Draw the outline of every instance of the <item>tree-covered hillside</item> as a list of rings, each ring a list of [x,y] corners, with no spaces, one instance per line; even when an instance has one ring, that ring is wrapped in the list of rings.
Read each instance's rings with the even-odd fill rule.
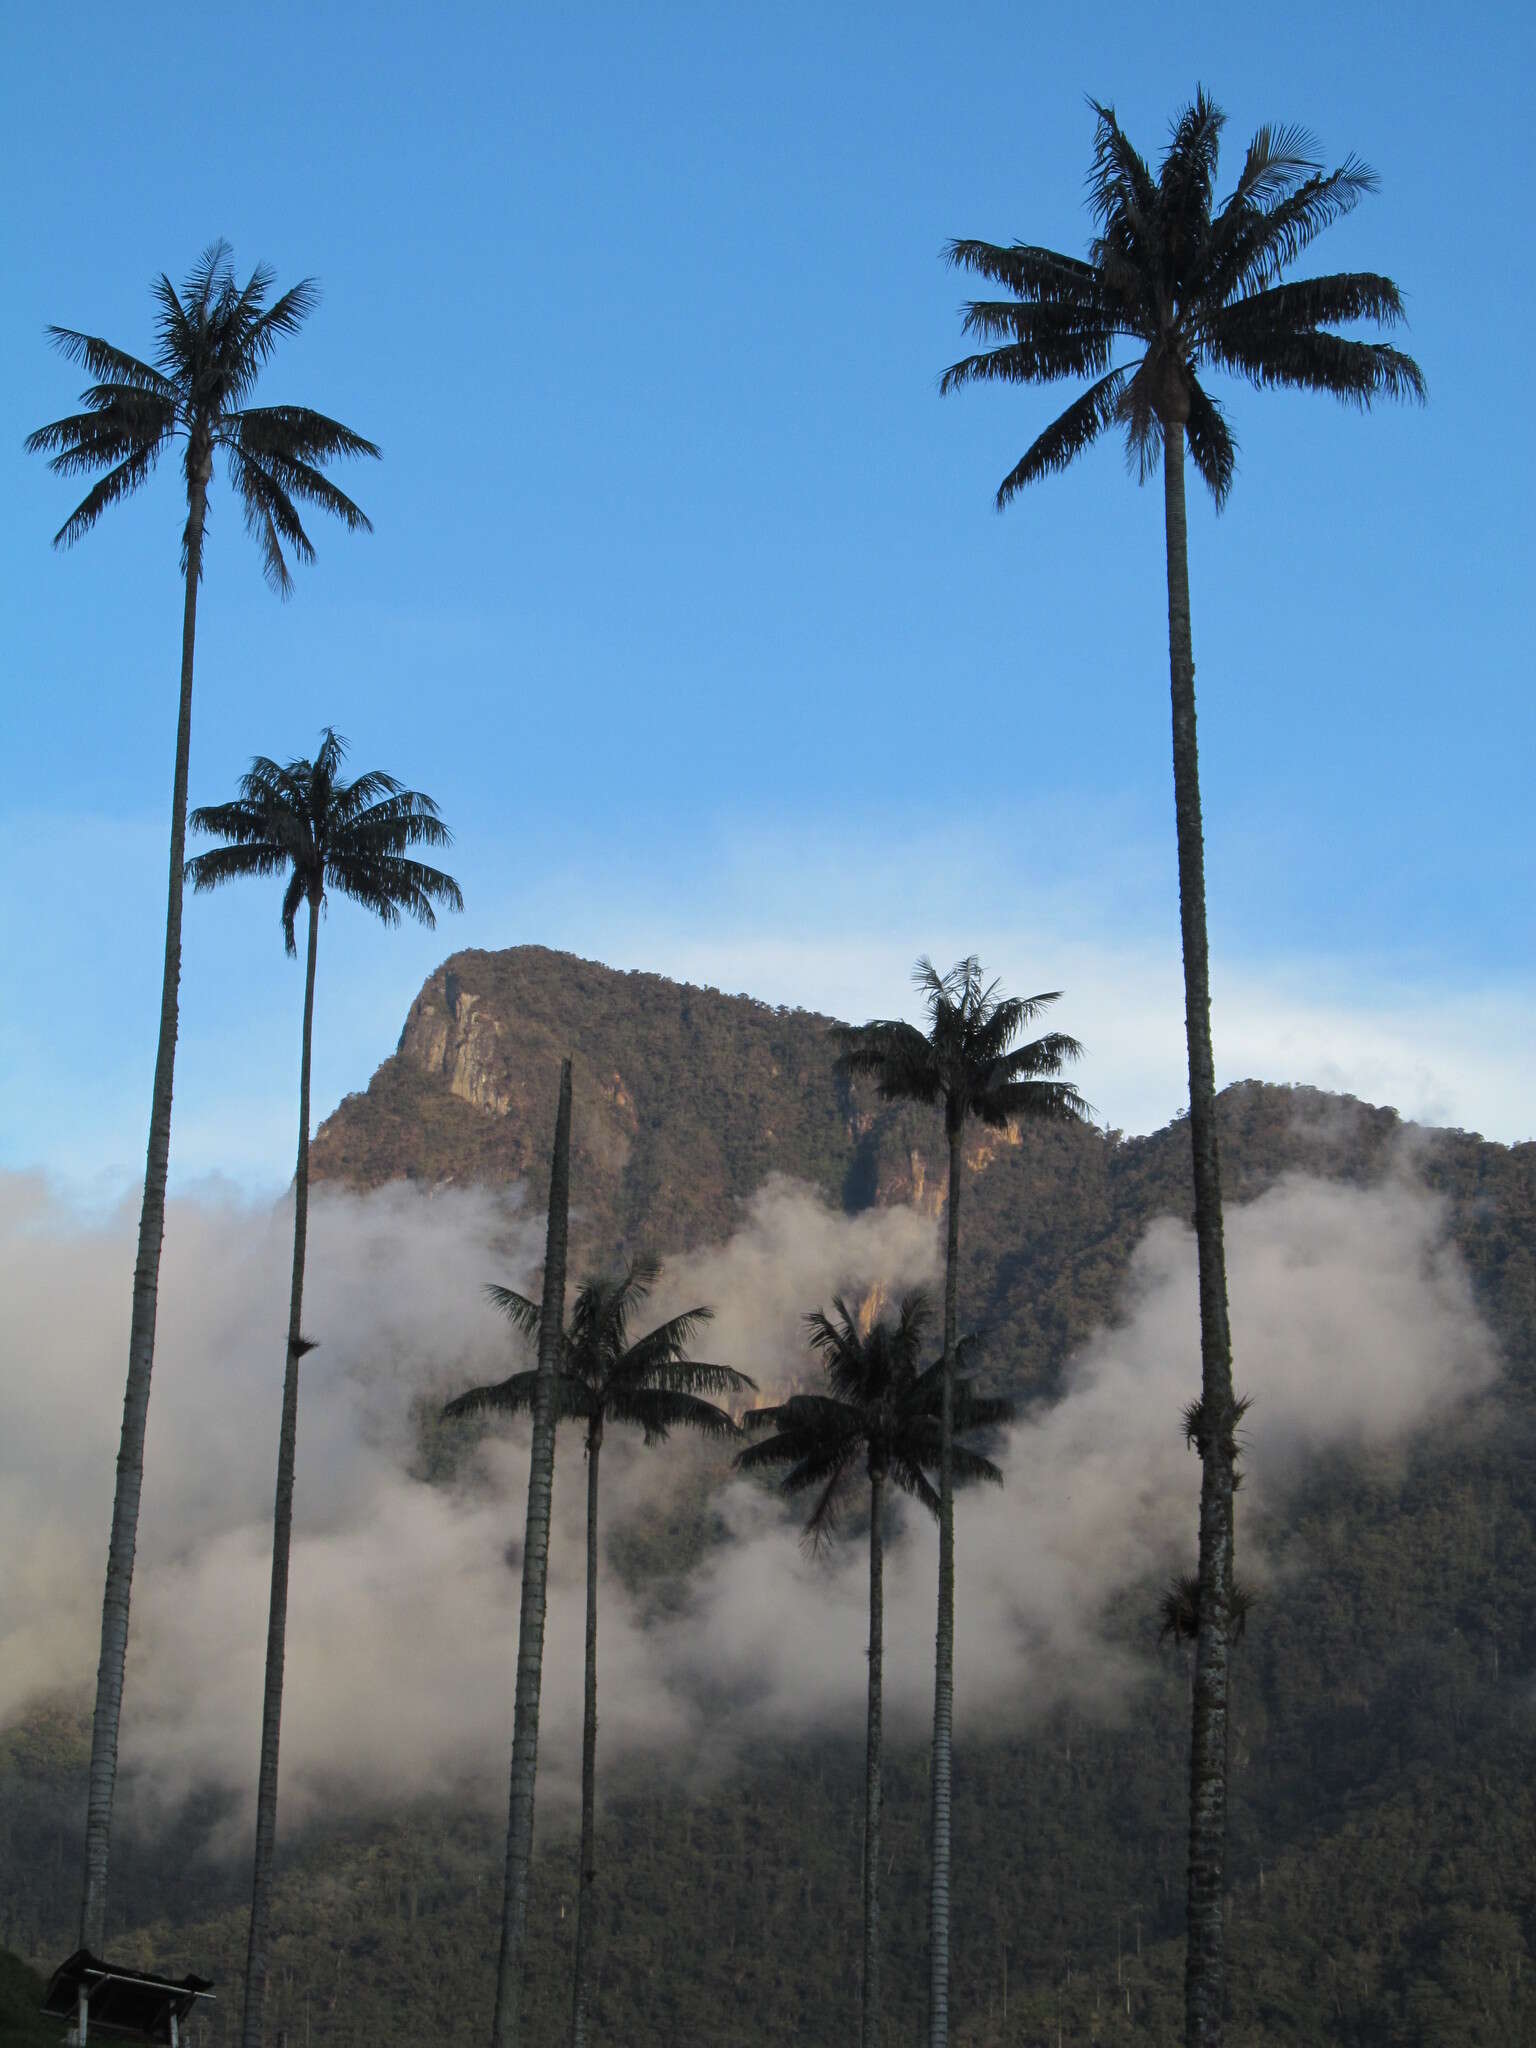
[[[1221,1098],[1229,1203],[1250,1202],[1294,1171],[1365,1190],[1395,1178],[1434,1190],[1501,1362],[1493,1391],[1403,1441],[1333,1445],[1280,1496],[1255,1498],[1240,1540],[1260,1540],[1271,1562],[1236,1669],[1231,1915],[1234,2040],[1257,2047],[1536,2043],[1536,1149],[1403,1128],[1394,1113],[1311,1092],[1245,1083]],[[888,1109],[833,1081],[825,1020],[523,949],[456,957],[422,990],[395,1057],[318,1134],[316,1168],[367,1186],[404,1173],[435,1181],[540,1177],[563,1050],[576,1057],[576,1187],[588,1254],[722,1241],[769,1170],[803,1177],[846,1208],[932,1199],[943,1136],[923,1112]],[[1120,1594],[1108,1628],[1153,1674],[1100,1712],[1075,1704],[1025,1722],[963,1726],[956,1757],[954,1980],[957,2048],[1179,2039],[1187,1713],[1182,1652],[1154,1650],[1157,1577]],[[843,2044],[856,2017],[862,1735],[849,1731],[762,1739],[716,1772],[629,1771],[606,1779],[601,1819],[594,2037],[627,2044]],[[280,1854],[267,2037],[297,2048],[485,2040],[500,1901],[501,1817],[492,1810],[419,1806],[316,1820]],[[1188,1217],[1187,1134],[1179,1124],[1145,1139],[1060,1128],[1012,1145],[973,1139],[964,1318],[988,1329],[988,1377],[1017,1394],[1050,1397],[1076,1347],[1121,1315],[1136,1247],[1157,1217]],[[209,1794],[153,1832],[126,1822],[113,1854],[115,1952],[216,1977],[220,1999],[194,2032],[194,2048],[231,2038],[244,1951],[247,1851],[216,1859],[207,1846],[222,1811]],[[84,1749],[78,1703],[60,1700],[0,1736],[0,1943],[46,1967],[73,1945]],[[925,1751],[909,1741],[890,1755],[886,1832],[887,2041],[910,2042],[923,1999]],[[654,1521],[614,1526],[612,1562],[665,1613],[688,1599],[689,1573],[726,1538],[712,1507],[722,1468],[704,1461]],[[554,2041],[565,2010],[575,1844],[563,1818],[541,1808],[532,1922],[535,2037]],[[424,1414],[422,1469],[452,1474],[455,1442]]]

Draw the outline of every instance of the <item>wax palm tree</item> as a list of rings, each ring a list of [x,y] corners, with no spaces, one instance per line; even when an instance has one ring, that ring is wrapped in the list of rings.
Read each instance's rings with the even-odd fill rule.
[[[1201,89],[1179,116],[1156,178],[1121,130],[1111,108],[1098,105],[1089,198],[1097,229],[1086,261],[1027,244],[950,243],[949,260],[1011,294],[966,306],[964,331],[991,345],[949,367],[940,383],[946,393],[978,381],[1029,383],[1090,376],[1091,385],[1035,440],[996,491],[999,508],[1031,482],[1063,469],[1111,428],[1124,428],[1129,456],[1143,480],[1163,466],[1174,774],[1202,1347],[1200,1570],[1202,1589],[1192,1730],[1186,2020],[1188,2044],[1214,2048],[1223,2035],[1228,1623],[1234,1551],[1231,1460],[1224,1451],[1234,1399],[1221,1212],[1187,551],[1185,448],[1219,508],[1234,479],[1236,448],[1221,405],[1205,386],[1209,371],[1234,373],[1253,384],[1327,393],[1364,410],[1378,397],[1424,399],[1426,383],[1416,362],[1392,346],[1331,331],[1366,319],[1391,328],[1404,318],[1400,291],[1390,279],[1371,272],[1282,281],[1282,274],[1321,232],[1377,187],[1376,175],[1355,156],[1326,171],[1307,132],[1288,125],[1257,130],[1232,193],[1218,206],[1214,197],[1223,114]]]
[[[787,1402],[747,1413],[747,1429],[773,1431],[739,1454],[735,1463],[746,1471],[786,1466],[780,1486],[788,1494],[816,1489],[805,1537],[816,1548],[832,1537],[840,1510],[862,1467],[869,1486],[869,1628],[863,1904],[864,1942],[861,2014],[861,2048],[879,2048],[881,2018],[878,1884],[882,1801],[883,1567],[885,1488],[891,1483],[938,1516],[941,1501],[928,1475],[940,1467],[946,1373],[944,1358],[924,1370],[920,1361],[932,1312],[926,1295],[916,1290],[903,1298],[895,1321],[877,1321],[863,1334],[844,1299],[835,1299],[831,1319],[819,1310],[806,1317],[810,1344],[821,1359],[832,1393],[795,1395]],[[951,1391],[951,1482],[982,1480],[1002,1484],[1000,1468],[952,1435],[1001,1424],[1012,1416],[1011,1402],[975,1395],[966,1379],[954,1378]],[[965,1359],[973,1339],[956,1346],[955,1358]]]
[[[953,1385],[958,1313],[957,1289],[963,1134],[969,1118],[999,1129],[1020,1122],[1079,1120],[1091,1111],[1077,1090],[1059,1077],[1063,1063],[1081,1056],[1078,1042],[1059,1032],[1017,1045],[1023,1027],[1059,998],[1059,990],[1024,999],[999,997],[996,982],[984,986],[978,961],[970,955],[941,977],[926,957],[918,960],[913,979],[925,998],[930,1025],[926,1034],[904,1020],[875,1020],[861,1027],[835,1026],[841,1073],[874,1077],[881,1097],[943,1107],[948,1148],[947,1216],[939,1498],[939,1580],[935,1654],[935,1700],[931,1777],[931,1841],[929,2031],[931,2048],[946,2048],[948,2034],[950,1818],[953,1693],[954,1580],[952,1495]]]
[[[587,1466],[586,1613],[581,1825],[570,2040],[573,2048],[582,2048],[586,2038],[592,1896],[595,1883],[595,1752],[597,1725],[597,1602],[599,1547],[599,1465],[606,1424],[611,1422],[641,1428],[646,1444],[665,1441],[673,1428],[688,1428],[713,1438],[735,1438],[740,1432],[730,1413],[705,1396],[753,1391],[755,1384],[744,1372],[687,1357],[687,1345],[713,1312],[704,1306],[676,1315],[639,1338],[630,1339],[631,1314],[648,1298],[660,1270],[656,1260],[642,1256],[616,1277],[587,1277],[580,1287],[561,1343],[555,1389],[556,1419],[583,1418]],[[476,1388],[445,1405],[450,1417],[489,1409],[530,1414],[537,1393],[538,1371],[523,1371],[497,1384]],[[542,1307],[509,1287],[491,1286],[486,1292],[517,1329],[536,1340],[541,1333]]]
[[[491,2048],[521,2048],[522,1980],[526,1940],[542,1678],[542,1663],[568,1238],[572,1064],[568,1056],[562,1063],[552,1156],[545,1259],[538,1326],[537,1366],[532,1398],[532,1434],[523,1551],[502,1923]]]
[[[287,876],[280,917],[286,952],[296,957],[296,918],[307,904],[307,948],[302,1030],[292,1272],[275,1498],[273,1551],[243,2036],[244,2048],[259,2048],[274,1854],[288,1580],[295,1475],[299,1361],[311,1347],[301,1329],[307,1233],[311,1060],[319,920],[331,892],[351,898],[392,927],[405,915],[433,927],[435,903],[462,910],[460,888],[451,877],[410,857],[412,847],[447,847],[452,837],[433,800],[377,770],[343,780],[346,741],[327,727],[314,760],[295,759],[284,766],[256,756],[233,801],[192,812],[191,829],[225,843],[188,861],[185,875],[198,892],[248,877]]]
[[[280,340],[296,332],[318,302],[318,287],[308,278],[273,300],[273,272],[259,264],[243,287],[237,284],[225,242],[210,245],[179,292],[163,273],[155,284],[157,345],[152,365],[98,337],[56,326],[47,330],[60,351],[94,380],[81,395],[85,411],[43,427],[27,438],[28,451],[49,454],[51,468],[67,477],[101,474],[55,537],[55,546],[70,547],[112,506],[143,484],[172,444],[182,441],[187,513],[181,543],[184,600],[161,1009],[132,1304],[126,1388],[106,1580],[90,1768],[80,1940],[84,1947],[101,1950],[120,1711],[156,1321],[158,1272],[164,1224],[180,970],[183,879],[196,615],[214,451],[219,450],[272,587],[285,596],[292,585],[287,553],[309,562],[314,552],[297,508],[304,503],[331,513],[352,529],[369,529],[365,514],[322,473],[334,456],[378,456],[378,448],[341,424],[305,407],[248,405],[258,376]]]

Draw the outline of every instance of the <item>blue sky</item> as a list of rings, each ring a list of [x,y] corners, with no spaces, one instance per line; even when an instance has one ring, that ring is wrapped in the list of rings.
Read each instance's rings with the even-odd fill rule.
[[[309,752],[322,724],[442,803],[469,908],[433,933],[387,933],[338,903],[321,941],[316,1110],[368,1081],[424,976],[451,948],[535,942],[856,1016],[904,1007],[912,957],[978,951],[1012,989],[1066,988],[1060,1018],[1089,1048],[1082,1083],[1108,1123],[1147,1129],[1183,1103],[1160,491],[1136,487],[1110,444],[997,517],[991,491],[1069,391],[937,393],[965,287],[938,259],[951,234],[1082,248],[1093,92],[1151,155],[1198,80],[1229,112],[1228,175],[1259,121],[1304,120],[1332,161],[1355,149],[1380,170],[1382,190],[1314,247],[1306,268],[1385,270],[1404,287],[1431,405],[1374,413],[1224,386],[1241,451],[1238,484],[1220,519],[1192,492],[1191,552],[1221,1074],[1334,1085],[1512,1141],[1536,1133],[1531,1059],[1531,414],[1493,364],[1531,328],[1532,30],[1520,9],[1408,6],[1385,34],[1367,10],[1097,9],[1089,22],[1009,7],[686,7],[561,9],[270,7],[257,18],[149,7],[126,45],[115,11],[14,9],[3,33],[5,484],[0,500],[6,669],[3,941],[17,993],[0,1023],[0,1164],[46,1166],[79,1193],[114,1191],[140,1173],[154,1032],[180,612],[173,468],[66,555],[48,545],[75,498],[20,446],[28,429],[72,409],[80,379],[43,341],[50,320],[149,348],[151,277],[181,278],[210,239],[324,285],[322,308],[266,374],[260,396],[316,404],[381,442],[386,459],[342,475],[375,521],[371,538],[316,526],[319,560],[280,605],[217,479],[199,629],[192,800],[225,797],[252,753]],[[300,973],[281,955],[276,896],[255,887],[189,905],[172,1174],[279,1187],[292,1155]]]

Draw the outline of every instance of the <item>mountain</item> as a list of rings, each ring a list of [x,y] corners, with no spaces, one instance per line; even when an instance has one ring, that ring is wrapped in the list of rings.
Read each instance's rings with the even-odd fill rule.
[[[1536,2042],[1536,1799],[1531,1768],[1536,1643],[1536,1149],[1406,1126],[1393,1111],[1314,1091],[1244,1082],[1221,1097],[1226,1196],[1235,1220],[1294,1188],[1433,1196],[1454,1273],[1498,1351],[1497,1386],[1392,1440],[1338,1436],[1302,1459],[1263,1533],[1273,1559],[1238,1666],[1233,1745],[1233,2038],[1253,2047]],[[315,1173],[355,1186],[523,1181],[540,1205],[561,1055],[574,1057],[575,1270],[647,1247],[671,1254],[725,1243],[772,1173],[806,1183],[847,1214],[942,1204],[943,1142],[937,1120],[834,1080],[827,1018],[525,948],[456,954],[424,985],[391,1058],[316,1133]],[[1176,1657],[1148,1658],[1156,1575],[1117,1594],[1107,1627],[1144,1674],[1118,1707],[1068,1702],[1018,1728],[1001,1712],[957,1754],[956,2047],[1178,2039],[1186,1678]],[[598,2038],[631,2044],[841,2044],[856,2010],[860,1736],[769,1732],[717,1774],[609,1783],[601,1825]],[[274,2020],[295,2048],[484,2040],[499,1906],[500,1822],[438,1802],[314,1823],[288,1843],[280,1892]],[[988,1378],[1049,1412],[1082,1348],[1130,1327],[1150,1286],[1144,1249],[1189,1216],[1186,1126],[1137,1139],[1091,1127],[969,1137],[963,1316],[986,1331]],[[80,1712],[58,1702],[0,1736],[0,1940],[46,1966],[68,1948],[82,1785]],[[114,1891],[136,1909],[123,1956],[216,1976],[221,1998],[195,2048],[228,2040],[238,2008],[245,1867],[204,1853],[216,1802],[114,1848]],[[915,1743],[893,1757],[888,1812],[889,2041],[908,2040],[922,1999],[924,1755]],[[666,1612],[686,1598],[694,1561],[728,1539],[710,1504],[719,1475],[702,1463],[696,1492],[626,1543],[622,1567]],[[532,1921],[535,2037],[555,2040],[564,2003],[572,1847],[553,1827],[541,1832]],[[1416,1284],[1411,1265],[1379,1276],[1385,1302]],[[1308,1304],[1303,1273],[1293,1279],[1299,1332]]]

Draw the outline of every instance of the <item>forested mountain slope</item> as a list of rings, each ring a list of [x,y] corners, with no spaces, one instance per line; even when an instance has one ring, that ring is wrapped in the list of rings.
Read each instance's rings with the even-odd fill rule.
[[[1394,1113],[1310,1091],[1244,1083],[1221,1099],[1228,1202],[1237,1210],[1301,1175],[1335,1189],[1431,1188],[1499,1359],[1496,1384],[1392,1441],[1338,1438],[1253,1502],[1244,1536],[1270,1560],[1237,1675],[1233,1797],[1233,2038],[1254,2044],[1536,2043],[1536,1825],[1532,1789],[1536,1635],[1536,1148],[1404,1128]],[[526,1180],[539,1203],[561,1053],[575,1054],[576,1263],[647,1247],[665,1253],[725,1240],[770,1172],[809,1182],[842,1209],[933,1203],[943,1140],[934,1117],[888,1108],[832,1079],[826,1019],[527,949],[455,955],[422,989],[393,1058],[317,1134],[316,1171],[355,1184]],[[1005,1711],[965,1735],[957,1752],[955,1991],[958,2044],[1177,2040],[1187,1681],[1176,1651],[1153,1652],[1156,1576],[1119,1592],[1107,1627],[1143,1675],[1102,1710],[1077,1700],[1012,1727]],[[633,1772],[608,1779],[601,1833],[597,2038],[629,2044],[842,2044],[856,2010],[861,1735],[842,1729],[758,1740],[716,1773]],[[497,1814],[433,1803],[362,1819],[339,1810],[291,1838],[280,1887],[273,2018],[291,2044],[480,2043],[486,2034],[499,1902],[501,1822]],[[1090,1129],[972,1140],[963,1317],[988,1331],[987,1375],[1028,1399],[1054,1399],[1082,1345],[1125,1320],[1140,1246],[1157,1219],[1188,1217],[1187,1130],[1180,1123],[1143,1140]],[[238,2010],[247,1858],[210,1856],[211,1796],[150,1832],[125,1827],[113,1873],[123,1955],[217,1977],[208,2042],[226,2041]],[[45,1965],[71,1947],[83,1757],[81,1712],[64,1700],[0,1735],[0,1942]],[[893,1758],[889,1796],[889,2042],[913,2039],[922,1986],[924,1757],[914,1743]],[[703,1462],[653,1525],[614,1529],[615,1563],[666,1612],[687,1601],[695,1564],[727,1539],[713,1507],[720,1472]],[[542,1823],[535,1893],[535,2014],[552,2041],[565,2007],[573,1844],[554,1820]],[[445,1448],[424,1416],[426,1462]]]

